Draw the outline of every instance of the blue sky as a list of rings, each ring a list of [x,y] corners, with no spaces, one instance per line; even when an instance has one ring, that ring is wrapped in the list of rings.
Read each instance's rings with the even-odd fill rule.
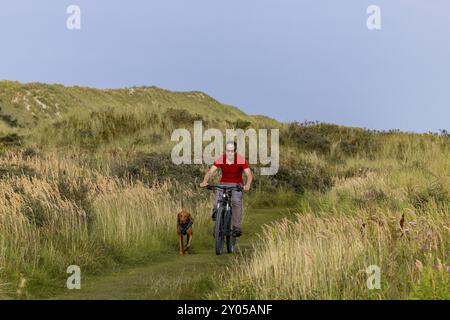
[[[450,129],[450,0],[440,0],[241,0],[131,0],[127,1],[85,0],[18,0],[0,3],[0,79],[115,88],[137,85],[154,85],[173,90],[197,90],[205,92],[222,102],[234,105],[251,114],[265,114],[284,121],[314,120],[375,129],[397,129],[420,132]],[[370,32],[366,26],[366,9],[371,3],[381,7],[382,30]],[[66,9],[71,3],[81,7],[81,30],[71,31],[66,28]]]

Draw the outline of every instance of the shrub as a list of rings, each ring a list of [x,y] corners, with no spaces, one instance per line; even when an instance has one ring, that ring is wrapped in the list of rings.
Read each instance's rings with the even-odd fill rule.
[[[177,181],[183,184],[197,184],[202,177],[206,169],[201,165],[196,165],[192,164],[188,165],[175,165],[168,154],[146,153],[140,152],[135,155],[130,160],[125,163],[113,163],[111,167],[112,174],[119,177],[135,180],[139,180],[147,184],[152,184],[156,182],[161,182],[169,180]]]
[[[330,171],[324,167],[318,165],[314,165],[302,160],[299,160],[289,165],[287,164],[281,165],[277,173],[270,177],[272,183],[275,188],[284,187],[292,190],[297,193],[303,193],[307,190],[325,191],[329,189],[334,185]]]
[[[2,120],[8,124],[9,126],[14,127],[19,127],[18,120],[7,114],[3,114],[2,112],[2,108],[0,106],[0,120]]]
[[[167,118],[176,126],[181,126],[192,125],[194,121],[200,121],[198,120],[204,121],[203,117],[200,115],[196,114],[192,114],[186,110],[182,109],[178,109],[170,108],[166,110],[165,114],[165,118]]]
[[[8,177],[19,176],[23,175],[28,177],[39,176],[34,169],[29,166],[25,165],[7,164],[2,164],[4,165],[0,165],[0,178],[4,178]]]
[[[331,144],[330,140],[316,129],[315,124],[311,123],[306,123],[302,124],[295,122],[289,125],[287,135],[295,144],[305,150],[316,151],[322,154],[329,154],[330,150]]]
[[[346,156],[366,156],[370,158],[374,157],[380,146],[379,139],[375,132],[364,129],[344,127],[336,125],[316,122],[306,122],[302,123],[294,122],[287,127],[286,138],[281,142],[285,144],[290,140],[303,150],[314,151],[324,155],[330,155],[334,147],[335,156],[340,153]]]
[[[41,151],[33,147],[27,147],[23,150],[22,151],[22,157],[25,159],[33,158],[34,157],[38,157],[42,156]]]
[[[410,201],[414,207],[418,209],[422,209],[426,207],[429,202],[433,201],[439,205],[444,205],[450,201],[448,192],[441,183],[437,182],[433,182],[433,183],[423,188],[414,188],[408,187],[407,191]]]
[[[18,120],[9,115],[4,114],[0,114],[0,120],[2,120],[8,124],[9,126],[14,127],[18,127]]]
[[[23,143],[23,137],[15,133],[11,133],[13,134],[9,134],[2,137],[0,137],[0,145],[7,147],[17,147],[22,145]]]
[[[240,129],[245,130],[251,126],[251,122],[245,120],[239,119],[233,122],[231,121],[225,121],[229,124],[228,125],[235,129]]]

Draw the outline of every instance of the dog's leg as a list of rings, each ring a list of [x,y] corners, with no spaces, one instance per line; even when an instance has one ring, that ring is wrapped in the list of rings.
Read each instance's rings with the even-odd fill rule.
[[[183,237],[181,233],[181,232],[178,233],[179,247],[179,255],[183,255]]]
[[[191,228],[187,230],[187,240],[186,253],[189,254],[189,249],[190,249],[193,237],[193,233]]]
[[[186,236],[187,240],[186,238],[187,242],[186,240],[186,247],[184,247],[184,252],[185,254],[189,254],[189,243],[190,237],[188,233]]]

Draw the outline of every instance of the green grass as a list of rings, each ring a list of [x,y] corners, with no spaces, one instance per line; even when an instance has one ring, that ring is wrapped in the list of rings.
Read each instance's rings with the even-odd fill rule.
[[[255,209],[247,208],[244,212],[243,230],[245,234],[238,240],[238,251],[236,255],[226,254],[216,257],[212,233],[213,224],[211,221],[209,227],[211,234],[206,235],[207,241],[202,241],[194,228],[194,238],[193,247],[190,255],[178,256],[176,247],[168,251],[153,256],[147,260],[144,265],[124,268],[117,272],[105,275],[83,277],[82,290],[73,290],[61,289],[59,295],[49,297],[55,299],[183,299],[205,299],[208,293],[213,292],[219,285],[220,276],[225,268],[232,268],[237,264],[238,260],[250,255],[252,248],[252,243],[257,240],[257,233],[261,231],[262,226],[276,220],[290,215],[289,210],[277,208],[269,209]]]

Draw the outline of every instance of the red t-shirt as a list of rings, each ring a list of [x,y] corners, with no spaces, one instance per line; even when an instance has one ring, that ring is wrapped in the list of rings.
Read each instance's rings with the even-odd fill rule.
[[[245,158],[235,153],[234,162],[233,164],[227,164],[226,159],[225,153],[217,158],[213,165],[221,169],[222,173],[221,180],[220,178],[220,183],[228,182],[231,183],[243,183],[242,173],[245,169],[249,168],[248,164]]]

